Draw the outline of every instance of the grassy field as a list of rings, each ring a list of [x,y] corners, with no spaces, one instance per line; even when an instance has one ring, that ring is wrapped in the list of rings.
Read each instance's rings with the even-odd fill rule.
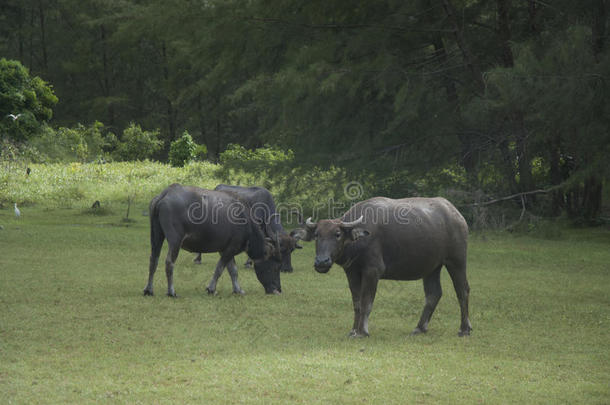
[[[458,338],[459,315],[457,301],[446,271],[441,278],[445,292],[425,336],[410,337],[424,303],[421,282],[381,282],[371,319],[369,339],[351,340],[346,337],[352,322],[351,300],[343,270],[335,265],[326,276],[313,272],[314,246],[310,244],[293,256],[294,274],[283,275],[283,296],[265,296],[252,271],[241,268],[245,257],[239,257],[241,283],[248,295],[233,297],[227,273],[219,280],[218,295],[211,298],[203,291],[218,256],[206,255],[202,266],[192,264],[193,255],[183,251],[177,261],[175,277],[178,300],[164,297],[166,285],[163,268],[157,272],[155,297],[143,297],[148,261],[148,218],[141,215],[144,205],[137,208],[136,222],[127,227],[121,224],[122,210],[106,216],[91,216],[78,209],[24,208],[21,220],[12,219],[12,209],[0,210],[0,383],[0,403],[325,403],[566,403],[601,404],[610,402],[610,233],[609,229],[564,230],[560,239],[550,240],[502,234],[472,235],[469,260],[473,333],[470,338]]]
[[[114,162],[105,164],[87,163],[30,164],[31,174],[27,176],[25,166],[0,167],[0,205],[12,206],[14,202],[21,206],[40,205],[45,207],[68,208],[91,205],[94,201],[99,200],[105,205],[130,198],[143,203],[148,201],[165,187],[176,182],[208,188],[213,188],[220,182],[215,176],[218,166],[208,162],[195,162],[184,167],[175,167],[157,162],[144,161],[142,162]]]

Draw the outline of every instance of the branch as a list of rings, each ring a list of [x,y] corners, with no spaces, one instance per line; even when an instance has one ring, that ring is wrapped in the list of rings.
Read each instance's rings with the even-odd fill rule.
[[[518,193],[512,195],[481,203],[474,203],[469,206],[486,206],[495,203],[512,199],[519,196],[522,200],[524,196],[534,194],[547,193],[559,189],[562,185],[558,185],[547,189],[541,189],[530,191]]]

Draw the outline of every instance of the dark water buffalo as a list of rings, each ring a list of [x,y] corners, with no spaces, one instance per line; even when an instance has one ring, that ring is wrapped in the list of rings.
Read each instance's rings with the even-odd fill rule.
[[[466,262],[468,227],[463,217],[451,203],[442,198],[409,198],[396,200],[380,197],[376,197],[356,204],[339,219],[319,221],[316,225],[308,219],[306,225],[297,235],[304,240],[316,239],[315,269],[321,273],[327,273],[334,262],[344,267],[352,295],[355,316],[353,327],[349,335],[353,337],[369,336],[368,323],[379,279],[402,280],[424,279],[425,305],[419,322],[413,333],[417,334],[427,331],[429,321],[442,294],[440,275],[442,265],[446,267],[452,279],[461,310],[460,336],[469,335],[472,330],[468,313],[469,287],[466,276]]]
[[[282,226],[279,214],[276,211],[276,206],[272,195],[267,189],[260,187],[244,187],[220,184],[213,190],[226,192],[233,195],[250,206],[252,210],[252,216],[258,221],[269,225],[272,232],[276,232],[279,236],[281,251],[282,263],[280,269],[283,272],[292,272],[291,255],[294,250],[303,248],[297,244],[297,240],[286,232]],[[201,263],[201,255],[199,255],[193,260],[197,263]],[[249,259],[246,266],[251,264]]]
[[[168,286],[167,296],[176,296],[173,284],[173,270],[180,248],[197,253],[219,252],[221,257],[216,266],[214,274],[207,288],[208,293],[214,293],[218,279],[226,266],[231,277],[234,293],[244,294],[238,283],[238,275],[234,256],[244,251],[254,260],[254,266],[257,277],[267,293],[279,294],[281,290],[279,267],[281,263],[279,240],[271,238],[251,216],[248,207],[241,201],[226,193],[198,188],[172,184],[150,202],[151,251],[148,283],[144,291],[144,295],[153,295],[153,280],[164,239],[168,239],[169,249],[165,263]]]

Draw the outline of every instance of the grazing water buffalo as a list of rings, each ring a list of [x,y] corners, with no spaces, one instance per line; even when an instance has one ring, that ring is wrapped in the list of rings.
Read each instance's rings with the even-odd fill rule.
[[[451,203],[442,198],[409,198],[396,200],[382,197],[377,197],[356,204],[339,219],[321,220],[317,224],[308,219],[305,228],[300,229],[297,236],[305,240],[316,239],[316,255],[314,267],[320,273],[327,273],[334,262],[341,265],[346,273],[353,300],[354,322],[349,336],[356,337],[369,336],[368,323],[379,279],[402,280],[424,279],[425,305],[418,324],[413,333],[417,334],[426,332],[431,317],[442,294],[440,275],[442,266],[446,267],[451,277],[460,304],[461,316],[460,336],[469,335],[472,330],[468,313],[469,287],[466,276],[466,262],[468,227],[463,217]]]
[[[150,202],[151,251],[148,283],[144,291],[144,295],[153,295],[153,280],[164,239],[168,239],[169,249],[165,263],[168,286],[167,295],[176,297],[173,282],[173,270],[180,248],[197,253],[219,252],[221,256],[207,289],[208,293],[215,293],[217,281],[226,266],[231,277],[234,293],[244,294],[238,283],[238,274],[234,256],[244,251],[253,259],[256,274],[266,293],[281,294],[279,269],[281,262],[279,242],[275,234],[263,231],[259,223],[252,218],[247,204],[226,193],[198,188],[172,184]]]
[[[258,221],[269,225],[272,232],[276,232],[279,236],[281,251],[282,263],[280,269],[283,272],[292,272],[291,255],[294,250],[303,248],[297,244],[297,239],[286,233],[281,223],[280,217],[276,210],[275,202],[271,194],[267,189],[260,187],[244,187],[220,184],[213,190],[226,192],[233,195],[237,198],[249,205],[252,209],[252,216]],[[201,255],[199,255],[193,260],[197,263],[201,263]],[[251,264],[250,259],[246,263],[246,267]]]

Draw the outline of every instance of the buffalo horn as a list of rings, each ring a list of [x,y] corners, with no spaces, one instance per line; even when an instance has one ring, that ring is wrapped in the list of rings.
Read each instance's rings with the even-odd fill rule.
[[[317,224],[311,221],[311,217],[310,217],[308,218],[307,218],[306,222],[306,226],[309,228],[315,228],[316,225]]]
[[[354,227],[357,225],[361,224],[363,221],[363,216],[361,215],[357,220],[350,222],[345,222],[341,221],[340,225],[341,227],[350,228]]]

